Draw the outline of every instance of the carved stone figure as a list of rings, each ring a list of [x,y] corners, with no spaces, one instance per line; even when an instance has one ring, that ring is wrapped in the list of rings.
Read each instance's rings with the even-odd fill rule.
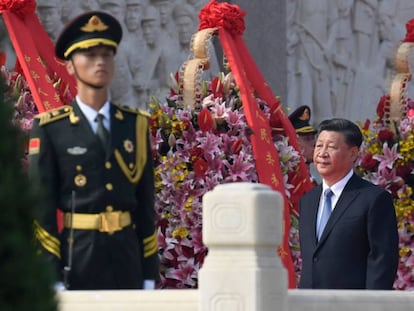
[[[335,116],[344,116],[346,104],[352,97],[353,80],[355,71],[355,54],[354,41],[351,24],[351,11],[355,0],[336,0],[336,18],[332,20],[329,30],[329,41],[328,46],[332,53],[331,74],[331,81],[332,111]]]
[[[6,58],[5,63],[5,67],[8,68],[14,68],[16,62],[16,58],[12,45],[8,36],[7,30],[4,23],[3,19],[0,19],[0,52],[4,53],[4,55]]]
[[[167,50],[163,47],[163,43],[161,34],[160,13],[154,6],[147,6],[144,11],[141,24],[144,39],[148,48],[149,52],[147,55],[146,67],[144,72],[146,73],[146,81],[145,85],[149,95],[154,95],[162,98],[168,95],[169,89],[169,85],[168,81],[169,77],[168,64],[170,60]]]
[[[307,94],[306,98],[307,102],[300,103],[309,105],[314,112],[316,121],[333,116],[333,111],[330,90],[330,62],[331,52],[327,49],[328,33],[328,0],[303,0],[298,2],[297,12],[295,24],[298,28],[299,44],[298,54],[296,67],[298,71],[297,74],[297,89],[300,94]]]
[[[132,77],[132,84],[135,97],[138,101],[140,108],[146,108],[146,103],[148,99],[148,90],[145,85],[146,78],[145,65],[147,58],[148,49],[143,38],[141,26],[141,19],[144,8],[145,2],[144,0],[126,0],[126,5],[125,24],[127,30],[124,35],[124,40],[126,47],[128,64]]]
[[[179,42],[176,30],[174,23],[172,19],[172,10],[177,0],[150,0],[150,3],[159,11],[160,21],[160,34],[161,38],[160,43],[163,49],[169,54],[166,58],[165,69],[168,73],[168,76],[170,73],[174,73],[179,69],[179,64],[177,67],[178,60],[178,56],[176,55],[173,56],[169,51],[179,51]]]
[[[132,75],[128,63],[128,55],[126,42],[122,42],[118,47],[116,57],[116,67],[114,79],[110,87],[111,99],[116,103],[129,106],[136,108],[140,106],[137,99],[134,95],[132,87]],[[123,33],[127,33],[124,21],[125,19],[126,7],[125,0],[99,0],[99,3],[102,10],[107,12],[117,18],[123,28]]]
[[[185,4],[178,4],[173,8],[172,15],[176,28],[178,37],[179,45],[179,55],[178,59],[180,63],[182,63],[187,60],[190,54],[190,50],[191,38],[194,32],[195,22],[195,11],[193,7],[189,5]]]
[[[179,49],[178,60],[180,65],[184,63],[188,59],[192,53],[190,49],[191,41],[197,21],[195,17],[196,13],[193,7],[189,4],[183,3],[179,3],[173,8],[172,15],[175,24],[178,37],[179,45]],[[217,75],[220,71],[220,68],[214,48],[213,44],[211,42],[209,49],[209,67],[204,73],[204,75],[207,79]]]
[[[208,1],[209,0],[186,0],[187,3],[193,6],[196,12],[198,13],[202,8]]]
[[[370,57],[374,51],[373,49],[376,38],[374,36],[376,33],[376,11],[378,4],[378,0],[355,0],[353,19],[353,28],[355,39],[356,44],[355,48],[356,54],[356,59],[359,65],[360,64],[366,65],[370,61]]]
[[[80,7],[81,7],[83,11],[96,10],[100,9],[99,8],[99,5],[98,0],[79,0],[80,2]]]
[[[158,9],[160,16],[160,23],[162,31],[166,34],[171,38],[176,38],[176,34],[173,27],[170,27],[172,23],[171,22],[171,15],[174,4],[175,6],[176,0],[149,0],[151,5]]]
[[[395,52],[398,46],[399,42],[404,36],[404,24],[396,20],[396,12],[397,8],[396,3],[382,0],[379,7],[378,18],[378,28],[379,48],[377,49],[378,53],[374,53],[377,57],[375,63],[379,75],[389,82],[393,73]],[[382,90],[386,90],[386,86],[384,85]]]
[[[63,26],[61,19],[61,13],[62,5],[60,0],[37,0],[37,6],[36,6],[39,18],[41,23],[48,34],[52,41],[56,41],[55,40]]]
[[[84,1],[80,0],[61,0],[61,20],[63,24],[65,24],[70,21],[70,20],[83,12],[83,9],[80,4]]]
[[[394,20],[396,12],[396,3],[390,2],[384,0],[380,2],[377,13],[376,26],[377,33],[373,35],[376,39],[373,44],[373,48],[374,52],[370,55],[370,61],[364,66],[358,66],[357,74],[354,80],[355,89],[353,99],[350,105],[348,113],[353,119],[363,121],[367,118],[374,118],[376,106],[381,96],[389,92],[391,79],[394,73],[394,62],[395,52],[399,42],[402,38],[404,33],[399,31],[397,25]]]
[[[287,33],[286,32],[287,42],[287,72],[288,94],[288,110],[293,110],[298,107],[303,103],[307,103],[309,101],[306,99],[301,97],[302,93],[298,91],[297,86],[299,82],[297,79],[300,77],[300,69],[298,68],[299,62],[298,63],[299,37],[299,26],[296,22],[298,19],[297,14],[298,4],[298,0],[287,0],[286,5]]]

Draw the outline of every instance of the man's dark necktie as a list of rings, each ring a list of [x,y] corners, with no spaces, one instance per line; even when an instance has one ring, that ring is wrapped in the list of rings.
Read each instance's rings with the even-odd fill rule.
[[[107,129],[105,127],[103,123],[104,115],[100,114],[98,114],[95,120],[97,123],[97,131],[96,133],[99,138],[100,139],[105,150],[107,150],[109,139],[109,133]]]
[[[317,229],[317,233],[318,241],[319,241],[322,234],[330,216],[332,211],[332,205],[331,198],[333,194],[332,190],[330,189],[326,189],[324,194],[325,198],[324,205],[321,217]]]

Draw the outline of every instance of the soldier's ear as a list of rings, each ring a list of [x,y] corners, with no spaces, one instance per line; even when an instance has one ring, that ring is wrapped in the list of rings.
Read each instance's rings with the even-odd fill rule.
[[[70,59],[66,61],[66,68],[68,72],[70,75],[74,75],[75,73],[73,62],[72,58],[70,58]]]

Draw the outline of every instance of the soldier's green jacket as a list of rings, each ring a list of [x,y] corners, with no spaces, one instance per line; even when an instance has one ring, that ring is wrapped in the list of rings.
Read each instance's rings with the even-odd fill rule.
[[[29,172],[31,177],[41,183],[47,194],[41,217],[35,221],[35,234],[43,252],[55,263],[60,279],[63,268],[68,264],[68,239],[70,230],[65,228],[59,233],[57,223],[57,209],[61,209],[64,213],[70,213],[74,203],[75,213],[95,214],[107,211],[130,211],[132,220],[132,224],[119,231],[108,233],[95,230],[74,230],[74,238],[71,270],[69,276],[70,289],[124,289],[141,288],[144,279],[157,280],[159,271],[157,237],[155,225],[153,168],[149,138],[148,117],[144,112],[111,104],[110,112],[111,116],[111,138],[109,150],[105,151],[76,102],[70,106],[66,106],[40,114],[35,118],[29,145]],[[75,202],[72,202],[73,190],[75,194]]]

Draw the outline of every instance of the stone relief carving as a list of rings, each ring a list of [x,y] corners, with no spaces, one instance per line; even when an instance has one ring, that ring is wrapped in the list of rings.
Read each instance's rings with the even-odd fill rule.
[[[123,37],[116,56],[116,68],[115,77],[111,89],[111,97],[113,101],[121,104],[143,109],[147,109],[149,95],[156,95],[162,102],[169,93],[171,84],[171,78],[179,69],[188,56],[191,37],[198,29],[198,12],[209,0],[37,0],[37,13],[42,24],[53,42],[54,42],[65,24],[74,17],[83,12],[91,10],[103,10],[113,15],[120,21],[123,28]],[[2,18],[0,28],[0,50],[7,54],[7,68],[13,68],[15,63],[15,54],[9,39]],[[219,65],[212,49],[212,60],[215,76],[219,71]]]
[[[48,34],[52,41],[55,42],[58,34],[63,25],[62,20],[62,5],[60,0],[37,0],[37,10],[39,18],[45,30]]]
[[[312,108],[313,122],[317,123],[326,118],[334,116],[348,118],[352,120],[364,122],[366,118],[374,118],[376,106],[381,95],[389,92],[390,82],[393,74],[394,58],[399,42],[405,35],[405,24],[409,19],[414,17],[414,5],[406,0],[389,1],[385,0],[287,0],[287,21],[288,29],[287,33],[288,77],[288,109],[294,109],[299,106],[305,104]],[[411,10],[411,18],[403,19],[402,11],[408,17],[407,10]]]
[[[295,96],[292,101],[309,105],[312,109],[313,115],[320,115],[327,116],[332,115],[332,107],[330,97],[330,79],[331,55],[327,45],[328,39],[328,32],[329,18],[328,5],[332,2],[329,0],[306,0],[293,3],[289,3],[289,10],[295,11],[290,15],[289,27],[291,27],[293,32],[288,39],[289,45],[294,43],[289,40],[297,40],[289,57],[293,57],[291,68],[293,76],[287,88],[291,89],[292,85],[296,94],[288,93]]]
[[[287,38],[287,75],[288,97],[283,102],[289,112],[301,105],[306,104],[312,108],[312,120],[315,124],[327,117],[338,116],[349,118],[355,121],[374,117],[376,105],[380,95],[388,91],[392,75],[395,50],[405,33],[405,23],[414,16],[413,0],[286,0]],[[146,109],[149,95],[159,96],[161,101],[168,94],[171,83],[170,74],[174,74],[188,57],[191,37],[198,29],[198,12],[209,0],[37,0],[37,10],[39,17],[53,42],[65,23],[83,11],[99,9],[106,11],[118,17],[124,27],[124,37],[117,55],[117,71],[111,94],[113,100],[127,105]],[[1,20],[0,27],[0,49],[7,54],[7,68],[13,68],[15,60],[15,54]],[[217,75],[222,65],[211,47],[211,60],[210,69],[206,74]]]

